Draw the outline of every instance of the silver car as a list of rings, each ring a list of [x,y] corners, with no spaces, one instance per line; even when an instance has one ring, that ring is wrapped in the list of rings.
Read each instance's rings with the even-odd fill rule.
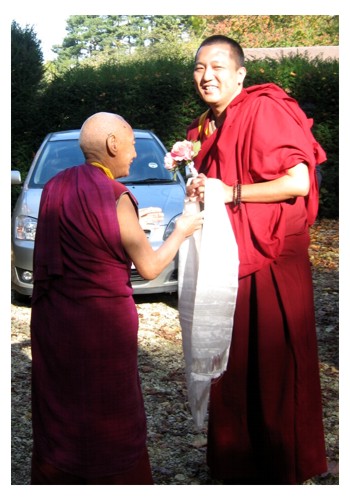
[[[31,296],[33,285],[33,253],[39,206],[42,190],[46,182],[59,172],[71,166],[82,164],[85,160],[79,145],[79,130],[72,130],[47,134],[33,161],[14,209],[12,217],[11,232],[11,286],[15,294],[20,295]],[[157,249],[173,230],[175,221],[182,211],[185,192],[185,182],[179,173],[175,178],[164,166],[164,158],[166,148],[152,131],[134,129],[137,157],[132,163],[129,176],[117,180],[128,186],[138,201],[139,208],[158,207],[162,209],[164,217],[161,223],[144,228],[152,248]],[[146,281],[132,268],[131,281],[135,294],[173,292],[177,292],[177,256],[173,261],[155,280]],[[21,183],[20,173],[12,170],[11,181],[13,185]]]

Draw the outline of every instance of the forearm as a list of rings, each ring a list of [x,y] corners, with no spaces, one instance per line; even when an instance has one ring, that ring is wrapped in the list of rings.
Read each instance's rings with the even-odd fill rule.
[[[168,266],[175,257],[181,245],[186,239],[186,235],[182,232],[175,228],[171,235],[165,241],[154,253],[152,265],[148,266],[149,267],[148,271],[156,275],[156,276],[164,269]]]
[[[203,213],[191,215],[182,215],[176,222],[175,228],[171,234],[158,249],[154,251],[147,240],[145,234],[135,227],[133,232],[125,226],[124,245],[130,257],[141,276],[150,280],[156,278],[167,266],[174,259],[179,248],[186,238],[191,235],[202,226],[203,220]]]
[[[253,202],[268,203],[284,201],[299,196],[307,196],[309,189],[309,180],[307,166],[302,163],[291,169],[283,176],[274,180],[250,184],[244,184],[240,186],[240,201],[248,203]],[[237,187],[224,184],[225,199],[225,203],[229,203],[237,201]]]

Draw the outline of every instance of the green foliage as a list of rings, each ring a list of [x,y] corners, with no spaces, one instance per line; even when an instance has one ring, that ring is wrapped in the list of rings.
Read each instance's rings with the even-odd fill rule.
[[[11,25],[11,117],[12,121],[11,125],[12,133],[12,164],[19,167],[30,148],[30,144],[33,138],[31,133],[33,125],[35,121],[36,105],[37,98],[44,72],[43,61],[43,56],[39,42],[33,29],[27,26],[23,30],[14,20]]]
[[[155,59],[148,62],[139,60],[121,65],[109,63],[101,65],[97,68],[86,66],[76,67],[53,79],[41,97],[37,128],[38,132],[43,129],[47,131],[74,128],[78,128],[89,115],[99,111],[108,111],[120,114],[136,128],[151,128],[169,148],[174,141],[184,139],[186,127],[204,106],[195,96],[192,80],[192,65],[182,60],[173,60]]]
[[[53,50],[59,55],[54,64],[61,73],[77,63],[88,62],[93,64],[106,62],[111,58],[119,63],[131,56],[137,54],[145,59],[149,57],[150,49],[163,57],[189,46],[197,47],[202,39],[213,34],[220,33],[234,38],[244,47],[272,47],[334,45],[339,45],[339,17],[320,15],[258,15],[224,16],[134,15],[76,15],[67,18],[67,34],[61,45],[56,45]]]
[[[67,62],[77,64],[87,60],[91,63],[97,62],[102,63],[111,58],[119,62],[125,59],[125,56],[130,56],[140,50],[151,46],[156,48],[160,45],[169,48],[183,39],[183,35],[190,26],[190,16],[157,15],[153,16],[147,15],[140,16],[126,15],[78,15],[68,17],[67,24],[67,34],[61,46],[55,46],[54,51],[59,55],[55,64],[57,68],[67,68]]]
[[[37,113],[37,99],[44,73],[43,56],[40,46],[40,42],[32,28],[28,26],[21,28],[14,20],[11,25],[11,144],[12,156],[11,160],[12,168],[20,171],[23,181],[27,173],[31,162],[34,155],[33,150],[33,146],[35,139],[34,127]],[[11,203],[12,207],[20,192],[20,186],[13,186],[11,190],[12,199]]]
[[[244,47],[254,48],[265,47],[282,47],[328,45],[339,45],[339,16],[309,15],[243,15],[241,16],[202,16],[200,27],[201,31],[207,36],[218,33],[231,37],[238,41]]]

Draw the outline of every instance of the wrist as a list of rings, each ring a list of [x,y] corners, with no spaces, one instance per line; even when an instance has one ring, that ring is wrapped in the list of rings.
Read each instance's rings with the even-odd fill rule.
[[[233,203],[234,199],[233,185],[228,185],[224,183],[223,182],[225,204],[226,203]]]

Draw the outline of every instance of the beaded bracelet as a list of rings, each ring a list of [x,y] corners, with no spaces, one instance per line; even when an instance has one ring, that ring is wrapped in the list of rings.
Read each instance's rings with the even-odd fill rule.
[[[233,202],[234,206],[240,208],[241,200],[241,184],[237,183],[233,186]]]
[[[241,184],[237,184],[237,192],[236,207],[237,205],[239,209],[241,205],[241,189],[242,185]]]

